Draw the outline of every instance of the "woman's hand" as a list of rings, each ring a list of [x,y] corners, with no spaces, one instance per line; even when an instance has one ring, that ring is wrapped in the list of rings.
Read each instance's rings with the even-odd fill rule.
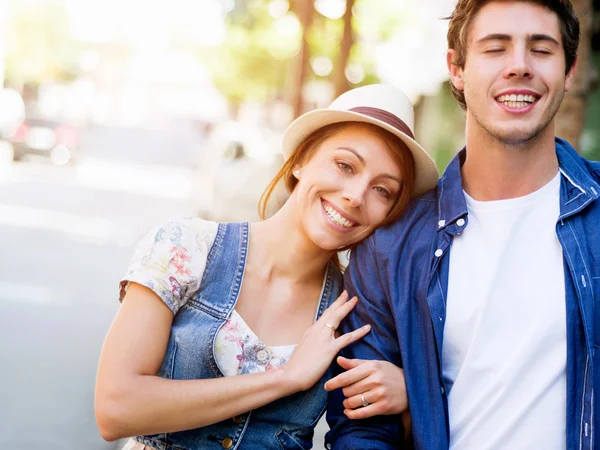
[[[288,362],[279,369],[285,374],[286,379],[290,381],[294,391],[306,390],[318,382],[341,349],[363,337],[371,330],[370,324],[337,337],[336,330],[340,323],[357,304],[358,298],[354,297],[348,301],[348,295],[345,290],[338,298],[304,334]]]
[[[337,360],[338,364],[347,371],[326,382],[325,389],[331,391],[340,388],[346,398],[343,403],[345,409],[344,414],[351,419],[362,419],[378,415],[399,414],[406,410],[408,406],[404,373],[402,369],[387,361],[348,359],[340,356]]]

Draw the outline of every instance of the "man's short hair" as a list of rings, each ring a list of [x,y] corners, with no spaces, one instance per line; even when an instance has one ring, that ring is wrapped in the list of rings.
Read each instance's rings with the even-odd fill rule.
[[[449,18],[449,27],[447,35],[448,48],[456,51],[455,59],[452,63],[463,68],[465,63],[469,28],[475,16],[483,6],[496,0],[459,0],[456,6]],[[566,74],[571,69],[576,60],[580,34],[580,25],[570,0],[499,0],[508,2],[521,1],[540,5],[556,13],[560,21],[560,29],[566,64]],[[451,83],[452,92],[462,108],[466,110],[466,104],[464,94]]]

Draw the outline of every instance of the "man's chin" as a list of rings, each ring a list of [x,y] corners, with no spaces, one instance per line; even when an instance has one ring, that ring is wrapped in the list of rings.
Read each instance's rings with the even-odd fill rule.
[[[530,127],[516,128],[514,127],[510,129],[498,130],[491,133],[495,140],[507,146],[521,147],[530,143],[540,136],[542,130],[537,129],[533,129]]]

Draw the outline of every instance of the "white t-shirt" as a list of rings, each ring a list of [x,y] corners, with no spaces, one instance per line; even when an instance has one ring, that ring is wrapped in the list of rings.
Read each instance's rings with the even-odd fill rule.
[[[442,355],[442,370],[448,390],[451,450],[522,449],[566,449],[566,309],[562,250],[555,231],[559,210],[560,171],[553,180],[536,192],[520,198],[485,202],[476,201],[465,193],[469,222],[463,233],[455,238],[451,249],[447,309]]]

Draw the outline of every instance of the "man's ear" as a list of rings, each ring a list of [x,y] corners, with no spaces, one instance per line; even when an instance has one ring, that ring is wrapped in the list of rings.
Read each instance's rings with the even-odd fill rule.
[[[463,73],[463,69],[455,63],[456,59],[457,52],[453,49],[449,49],[447,52],[447,65],[450,76],[451,81],[454,86],[457,90],[462,91],[464,88]]]
[[[566,73],[565,82],[565,92],[568,92],[572,86],[572,85],[575,75],[578,63],[578,57],[576,57],[571,68],[567,74]]]

